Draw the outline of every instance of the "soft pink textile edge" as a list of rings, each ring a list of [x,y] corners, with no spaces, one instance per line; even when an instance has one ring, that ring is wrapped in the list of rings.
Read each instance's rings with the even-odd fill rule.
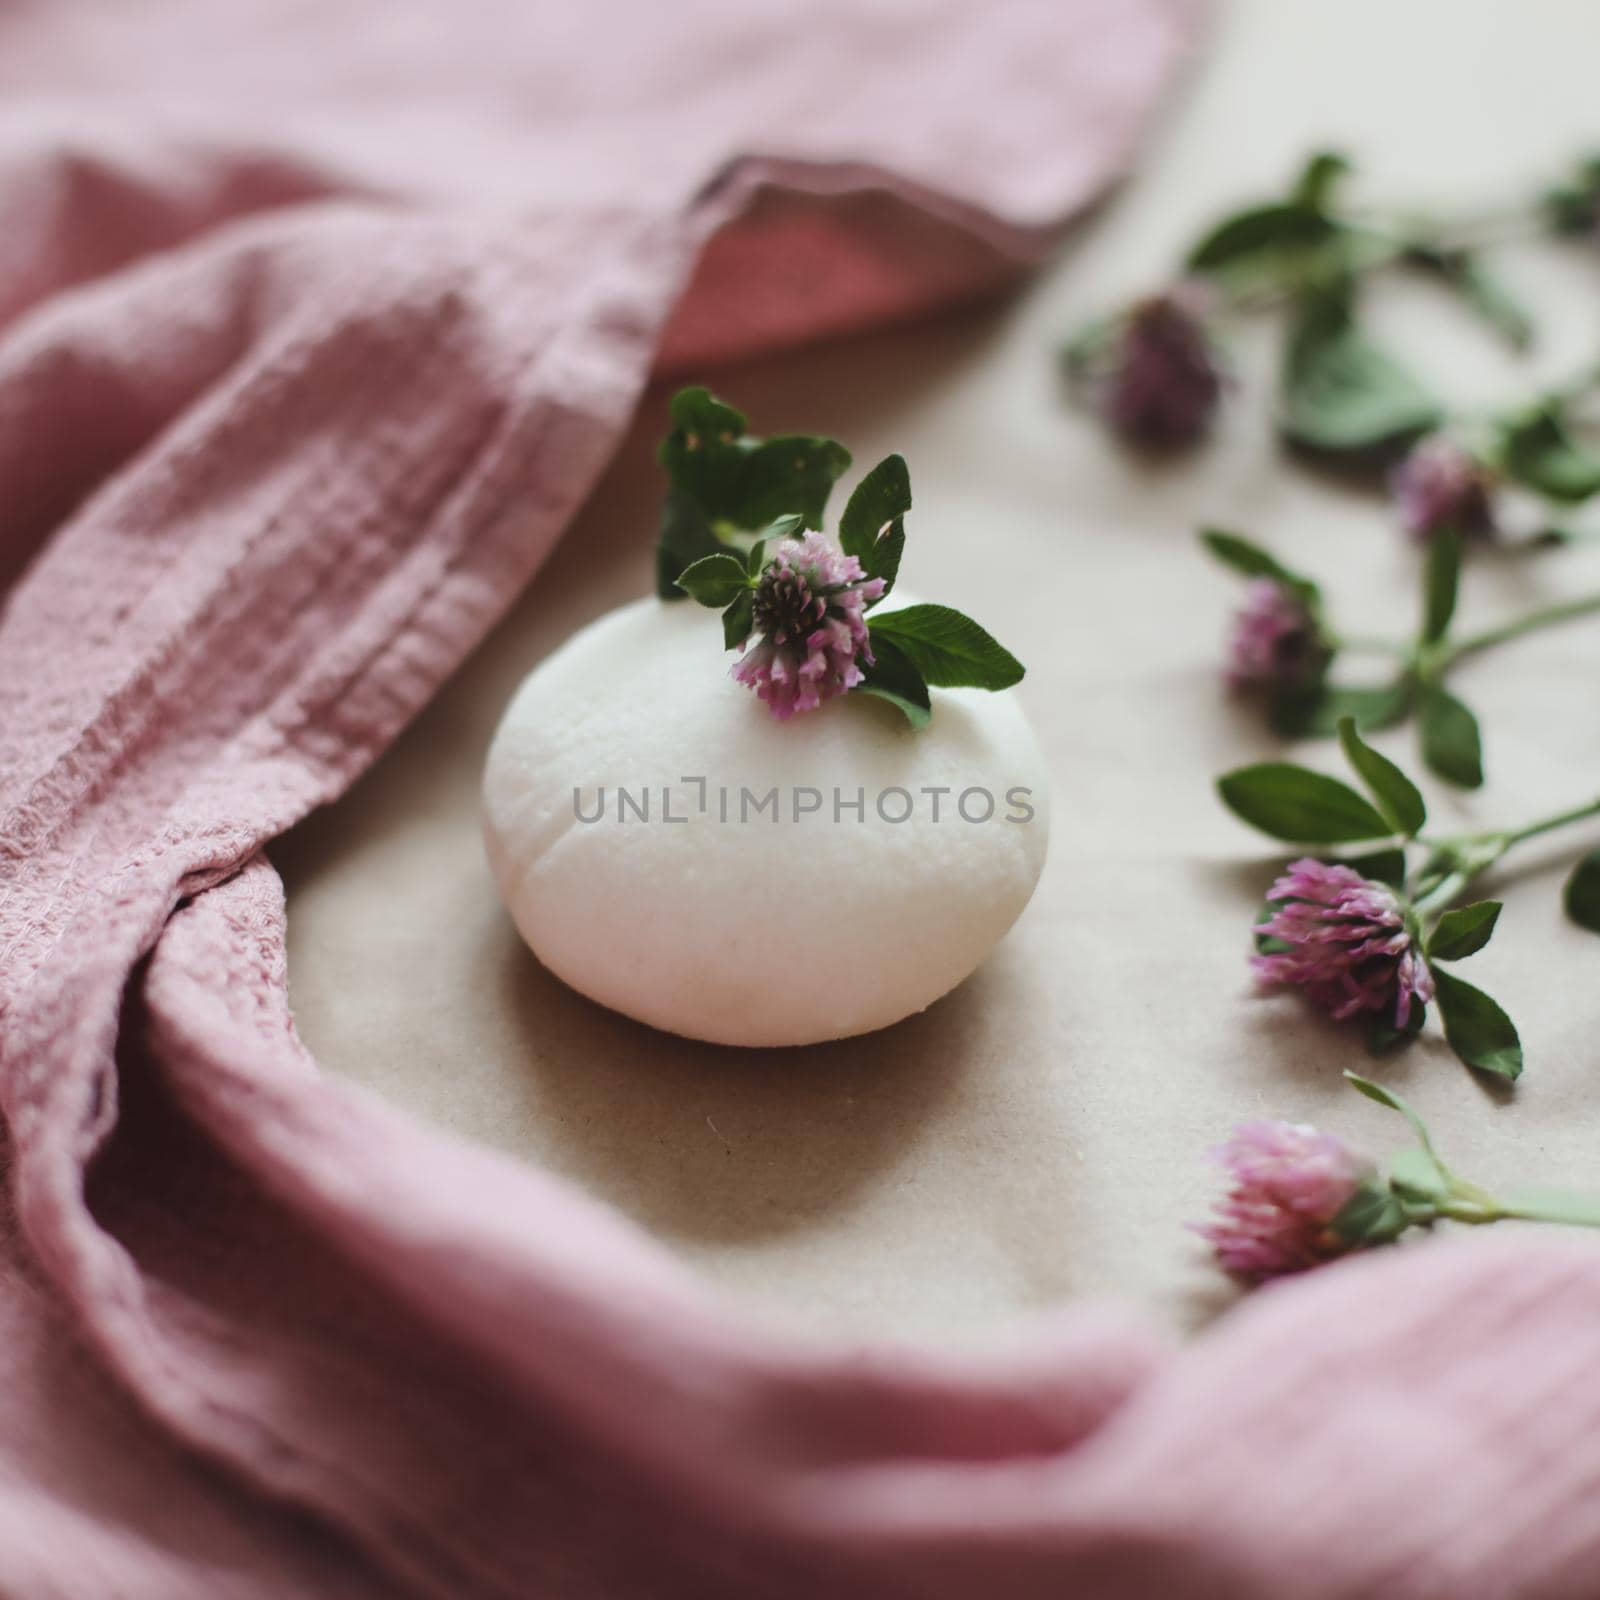
[[[48,299],[14,325],[0,355],[0,481],[15,505],[0,644],[15,711],[0,742],[5,858],[22,871],[2,925],[8,965],[0,1054],[19,1223],[37,1261],[109,1368],[169,1435],[348,1534],[397,1579],[439,1595],[802,1593],[899,1589],[794,1506],[796,1479],[881,1447],[862,1415],[934,1456],[1064,1447],[1114,1403],[1141,1362],[1086,1327],[1067,1343],[1111,1358],[1054,1385],[991,1377],[765,1363],[648,1247],[562,1190],[334,1093],[285,1048],[277,892],[254,847],[351,781],[509,601],[600,471],[646,377],[650,348],[703,243],[737,215],[760,235],[815,192],[815,248],[870,245],[803,314],[757,306],[740,331],[745,348],[918,310],[995,284],[1044,247],[1046,229],[1005,224],[867,165],[743,160],[676,221],[629,207],[511,227],[501,213],[432,217],[302,207],[209,233],[195,245]],[[412,1185],[454,1181],[476,1197],[450,1221],[477,1294],[418,1296],[413,1247],[365,1213],[369,1155],[413,1160]],[[98,1537],[60,1568],[28,1538],[0,1554],[0,1580],[22,1592],[94,1593],[93,1565],[130,1593],[143,1572],[153,1595],[219,1593],[177,1550],[100,1550]],[[1173,31],[1116,92],[1092,150],[1069,152],[1056,210],[1076,208],[1120,165],[1181,35],[1177,9],[1149,10]],[[262,1594],[309,1551],[251,1515],[229,1587]],[[580,1226],[596,1258],[528,1257],[523,1209],[553,1206],[545,1227]],[[675,337],[682,360],[732,354],[722,317]],[[259,1071],[232,1102],[203,1066],[230,1037],[227,1060]],[[334,1113],[373,1140],[323,1150],[316,1116]],[[325,1553],[318,1582],[331,1595],[374,1580]],[[738,1452],[759,1436],[782,1446],[772,1472],[739,1469]],[[398,1167],[383,1165],[391,1225],[408,1215]],[[258,1304],[259,1283],[289,1272],[297,1292]],[[149,980],[122,995],[128,971],[156,944]],[[530,1368],[525,1345],[567,1328]],[[253,1052],[239,1029],[271,1035],[277,1047]],[[678,1392],[679,1424],[649,1415]],[[82,1185],[97,1152],[91,1214]],[[175,900],[196,897],[162,935]]]

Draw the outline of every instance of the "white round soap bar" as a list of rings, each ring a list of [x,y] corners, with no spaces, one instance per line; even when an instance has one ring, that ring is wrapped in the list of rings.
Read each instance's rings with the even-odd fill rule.
[[[649,599],[619,609],[584,629],[527,677],[507,709],[489,752],[484,783],[486,839],[492,870],[520,933],[545,966],[582,994],[644,1023],[697,1039],[752,1047],[811,1043],[876,1030],[926,1007],[971,974],[1025,907],[1044,864],[1048,824],[1046,774],[1040,747],[1012,694],[935,690],[932,725],[916,732],[893,705],[853,693],[780,724],[752,692],[731,680],[717,617],[694,603]]]

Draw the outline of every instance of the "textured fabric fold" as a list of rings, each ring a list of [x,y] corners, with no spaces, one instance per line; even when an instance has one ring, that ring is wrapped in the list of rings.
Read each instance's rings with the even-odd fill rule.
[[[904,1457],[944,1470],[1066,1453],[1114,1408],[1155,1358],[1147,1340],[1083,1321],[1003,1372],[896,1352],[818,1358],[761,1344],[645,1239],[555,1182],[456,1145],[320,1075],[295,1043],[284,993],[281,895],[260,846],[353,781],[510,602],[602,471],[654,362],[680,367],[927,310],[1010,282],[1119,170],[1189,37],[1193,8],[1170,0],[1017,5],[1002,24],[966,5],[537,8],[393,6],[46,5],[14,0],[1,11],[0,498],[0,1100],[9,1137],[8,1398],[0,1420],[0,1589],[31,1596],[774,1594],[937,1592],[937,1578],[838,1539],[814,1486]]]

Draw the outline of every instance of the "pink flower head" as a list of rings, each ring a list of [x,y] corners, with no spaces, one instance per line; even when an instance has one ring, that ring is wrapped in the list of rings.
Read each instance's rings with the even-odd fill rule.
[[[779,721],[818,708],[824,700],[848,691],[863,680],[859,662],[873,663],[865,614],[865,605],[884,594],[884,579],[867,579],[858,559],[844,554],[820,532],[810,531],[803,538],[783,541],[764,569],[753,597],[753,647],[747,640],[731,676],[755,691]]]
[[[1262,688],[1288,690],[1311,688],[1321,677],[1330,659],[1318,622],[1307,600],[1290,586],[1270,578],[1258,578],[1247,586],[1244,606],[1236,613],[1229,645],[1228,681],[1235,690]]]
[[[1205,431],[1222,393],[1223,373],[1206,320],[1211,295],[1201,284],[1181,283],[1171,289],[1138,302],[1126,314],[1109,350],[1100,390],[1101,411],[1112,428],[1131,443],[1154,448],[1172,448],[1192,443]]]
[[[1491,499],[1492,477],[1470,453],[1443,434],[1433,434],[1418,442],[1391,475],[1391,495],[1403,527],[1415,540],[1426,541],[1449,527],[1465,534],[1493,534],[1495,522]]]
[[[1387,885],[1363,877],[1350,867],[1305,858],[1294,862],[1272,887],[1267,900],[1277,909],[1270,919],[1257,927],[1258,934],[1287,945],[1285,950],[1252,956],[1252,967],[1265,982],[1301,985],[1315,1004],[1342,1020],[1367,1012],[1391,1012],[1396,1029],[1407,1027],[1414,1003],[1425,1004],[1434,997],[1434,977],[1419,951],[1400,899]]]
[[[1211,1244],[1221,1265],[1234,1274],[1260,1280],[1309,1268],[1353,1248],[1330,1225],[1374,1170],[1336,1138],[1309,1126],[1278,1121],[1255,1121],[1239,1124],[1228,1141],[1212,1153],[1230,1174],[1231,1187],[1214,1209],[1214,1221],[1193,1227]]]

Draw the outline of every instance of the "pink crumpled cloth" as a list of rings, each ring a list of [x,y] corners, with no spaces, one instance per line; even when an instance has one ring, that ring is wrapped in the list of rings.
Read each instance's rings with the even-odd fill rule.
[[[1025,1328],[1005,1355],[774,1346],[622,1220],[555,1180],[442,1136],[318,1071],[295,1039],[285,991],[282,893],[261,847],[362,772],[533,574],[608,459],[647,376],[989,292],[1013,278],[1122,167],[1194,30],[1191,0],[516,5],[0,0],[0,1086],[11,1177],[0,1250],[0,1586],[6,1600],[761,1597],[1338,1597],[1591,1600],[1600,1587],[1600,1266],[1588,1247],[1475,1240],[1354,1262],[1266,1294],[1179,1353],[1127,1320],[1076,1309]]]

